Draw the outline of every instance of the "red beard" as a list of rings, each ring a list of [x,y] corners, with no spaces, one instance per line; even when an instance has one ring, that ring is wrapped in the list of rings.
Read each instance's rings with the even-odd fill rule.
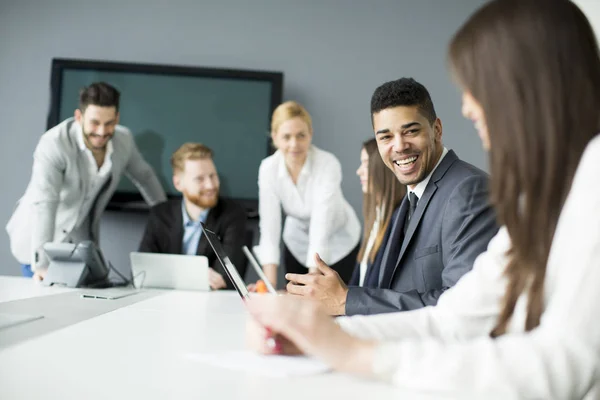
[[[186,191],[183,191],[183,194],[188,201],[201,208],[207,209],[208,208],[212,208],[217,205],[218,199],[218,190],[215,194],[212,198],[207,198],[203,196],[204,192],[200,192],[199,194],[192,194]]]

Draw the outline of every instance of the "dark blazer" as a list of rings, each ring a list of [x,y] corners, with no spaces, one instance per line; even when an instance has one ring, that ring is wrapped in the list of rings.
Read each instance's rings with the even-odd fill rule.
[[[183,199],[172,199],[151,208],[149,217],[142,240],[139,247],[139,252],[147,252],[177,254],[183,254],[183,248],[182,244],[184,231],[181,203]],[[234,201],[220,198],[217,205],[208,212],[205,227],[219,235],[224,250],[243,278],[246,271],[246,262],[242,249],[246,235],[246,214],[242,207]],[[233,289],[233,286],[215,255],[204,235],[201,235],[196,254],[206,256],[210,266],[224,277],[228,289]]]
[[[380,268],[387,242],[388,242],[393,223],[389,223],[387,228],[381,245],[372,263],[368,262],[366,275],[362,287],[369,288],[377,288],[379,285]],[[348,286],[359,286],[360,278],[360,263],[357,262]]]
[[[418,204],[404,238],[403,227],[409,204],[406,196],[392,218],[390,234],[381,264],[378,288],[349,287],[346,303],[346,315],[372,314],[410,310],[436,304],[441,294],[455,283],[472,268],[475,258],[487,248],[488,243],[498,230],[494,212],[488,200],[488,175],[479,169],[459,159],[453,151],[449,151],[434,172]]]

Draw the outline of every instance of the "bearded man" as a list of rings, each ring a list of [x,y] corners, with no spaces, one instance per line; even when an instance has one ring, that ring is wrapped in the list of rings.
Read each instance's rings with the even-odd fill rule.
[[[201,143],[185,143],[173,153],[171,160],[174,187],[182,194],[182,198],[172,199],[151,208],[149,219],[139,248],[140,252],[198,255],[207,257],[209,261],[209,283],[213,290],[233,288],[217,258],[205,237],[202,234],[201,223],[218,235],[225,252],[243,277],[245,273],[246,265],[242,249],[246,228],[246,215],[242,207],[233,201],[219,196],[220,181],[213,159],[213,151]]]
[[[166,200],[165,192],[153,170],[140,154],[130,130],[119,124],[120,91],[106,82],[97,82],[81,89],[78,107],[71,118],[66,119],[42,135],[34,152],[31,178],[24,195],[19,201],[6,227],[10,240],[11,252],[21,265],[23,275],[43,279],[50,263],[42,247],[47,243],[77,243],[89,240],[99,246],[100,221],[102,215],[124,174],[136,185],[148,205],[152,206]]]

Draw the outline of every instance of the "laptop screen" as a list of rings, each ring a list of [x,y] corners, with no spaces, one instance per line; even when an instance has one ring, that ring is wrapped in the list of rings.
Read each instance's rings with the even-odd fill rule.
[[[213,232],[209,230],[201,223],[202,230],[208,242],[214,251],[223,268],[239,294],[244,300],[249,298],[249,293],[245,284],[237,269],[230,260],[224,251],[217,235]]]

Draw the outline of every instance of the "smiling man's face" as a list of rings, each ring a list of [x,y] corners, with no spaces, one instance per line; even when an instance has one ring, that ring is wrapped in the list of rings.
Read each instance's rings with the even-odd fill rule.
[[[443,151],[442,138],[442,126],[439,117],[432,124],[422,115],[417,106],[400,106],[385,109],[373,114],[373,125],[379,152],[386,166],[392,170],[400,182],[412,188],[428,176],[435,166]]]

